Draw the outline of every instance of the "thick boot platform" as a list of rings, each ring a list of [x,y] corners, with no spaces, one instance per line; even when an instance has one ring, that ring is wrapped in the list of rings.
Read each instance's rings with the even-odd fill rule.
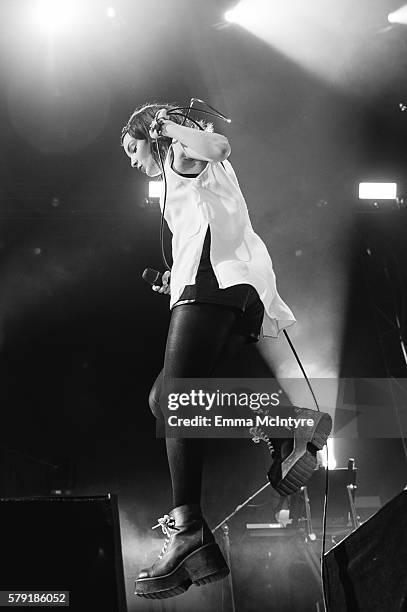
[[[227,576],[230,570],[218,545],[214,542],[205,545],[194,551],[184,558],[174,570],[168,574],[155,577],[137,579],[135,582],[135,594],[142,597],[153,599],[161,599],[175,596],[184,592],[193,584],[199,586],[219,580]]]
[[[295,408],[296,418],[308,418],[313,419],[314,423],[312,427],[302,427],[294,430],[294,438],[278,440],[280,446],[276,448],[274,459],[269,471],[268,476],[271,486],[282,496],[289,496],[304,486],[313,473],[317,466],[316,452],[324,447],[332,428],[332,420],[329,414],[303,408]]]

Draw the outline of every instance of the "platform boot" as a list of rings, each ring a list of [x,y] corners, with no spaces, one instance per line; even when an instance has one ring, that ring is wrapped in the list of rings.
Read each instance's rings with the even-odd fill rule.
[[[135,594],[146,598],[157,599],[170,597],[183,593],[193,584],[200,586],[223,578],[229,574],[229,568],[213,535],[202,515],[199,504],[187,504],[175,508],[168,514],[158,520],[158,524],[152,528],[161,527],[166,537],[163,548],[156,562],[150,567],[141,571],[135,582]]]
[[[322,449],[326,443],[332,428],[332,417],[327,413],[300,407],[293,407],[293,418],[307,420],[310,424],[298,427],[287,428],[290,432],[290,437],[273,437],[272,428],[262,427],[251,428],[250,432],[255,443],[261,440],[266,442],[270,452],[272,463],[267,475],[271,486],[282,496],[287,496],[296,492],[309,480],[317,466],[317,451]]]

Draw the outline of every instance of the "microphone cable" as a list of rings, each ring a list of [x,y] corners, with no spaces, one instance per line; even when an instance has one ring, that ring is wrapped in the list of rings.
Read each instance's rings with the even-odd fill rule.
[[[157,154],[159,161],[160,171],[163,178],[164,187],[163,202],[163,208],[161,212],[160,225],[160,240],[161,256],[163,264],[167,271],[171,271],[171,267],[168,262],[165,254],[164,239],[164,216],[167,198],[167,181],[165,172],[164,167],[164,163],[162,159],[160,148],[158,143],[158,139],[156,139],[155,142]]]
[[[323,570],[323,564],[326,548],[326,537],[327,515],[328,504],[329,482],[329,468],[328,463],[329,459],[328,452],[328,442],[327,440],[326,449],[326,460],[325,477],[324,496],[322,534],[322,543],[320,565],[323,600],[325,609],[328,610],[327,604],[326,587]],[[283,332],[299,366],[306,381],[316,406],[317,412],[320,412],[320,408],[310,382],[300,359],[288,334],[284,328]]]
[[[165,268],[169,271],[171,270],[171,266],[170,266],[166,257],[165,251],[164,240],[164,218],[167,199],[168,186],[167,183],[167,178],[165,173],[164,162],[162,158],[160,147],[157,139],[155,139],[155,143],[157,155],[159,162],[160,169],[163,180],[164,185],[163,204],[161,213],[160,226],[160,241],[161,257]],[[188,117],[188,115],[183,115],[182,113],[174,112],[170,112],[167,114],[172,114],[184,117],[183,126],[187,119],[193,122],[201,131],[203,128],[199,123]]]

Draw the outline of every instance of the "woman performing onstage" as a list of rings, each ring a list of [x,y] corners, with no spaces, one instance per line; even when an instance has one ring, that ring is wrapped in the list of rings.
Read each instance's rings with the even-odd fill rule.
[[[156,418],[162,418],[160,399],[163,377],[166,382],[174,378],[210,378],[220,364],[245,343],[258,340],[262,325],[264,335],[276,337],[281,330],[295,322],[294,315],[278,294],[271,260],[265,245],[252,228],[246,204],[233,169],[228,160],[230,148],[227,138],[211,131],[207,125],[202,131],[194,121],[172,113],[174,106],[168,104],[149,104],[135,111],[122,131],[122,144],[133,167],[154,178],[162,173],[158,146],[164,163],[167,191],[164,217],[172,233],[173,264],[170,272],[164,272],[162,286],[152,288],[170,296],[171,317],[162,371],[155,382],[150,395],[150,407]],[[166,537],[163,549],[156,562],[150,567],[141,571],[136,581],[136,595],[152,598],[170,597],[184,592],[192,583],[200,585],[225,577],[230,570],[201,512],[201,481],[204,439],[167,437],[166,445],[173,490],[173,510],[158,521]],[[286,495],[299,489],[311,474],[316,465],[316,451],[324,446],[329,432],[329,415],[296,407],[296,417],[314,418],[315,426],[289,438],[272,441],[275,451],[269,478],[274,489]]]

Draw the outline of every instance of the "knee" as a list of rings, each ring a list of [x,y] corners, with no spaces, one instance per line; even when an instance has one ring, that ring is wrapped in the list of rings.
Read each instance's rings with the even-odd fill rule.
[[[149,406],[152,413],[156,419],[162,418],[162,412],[160,407],[161,387],[162,376],[162,372],[160,372],[151,389],[149,396]]]

